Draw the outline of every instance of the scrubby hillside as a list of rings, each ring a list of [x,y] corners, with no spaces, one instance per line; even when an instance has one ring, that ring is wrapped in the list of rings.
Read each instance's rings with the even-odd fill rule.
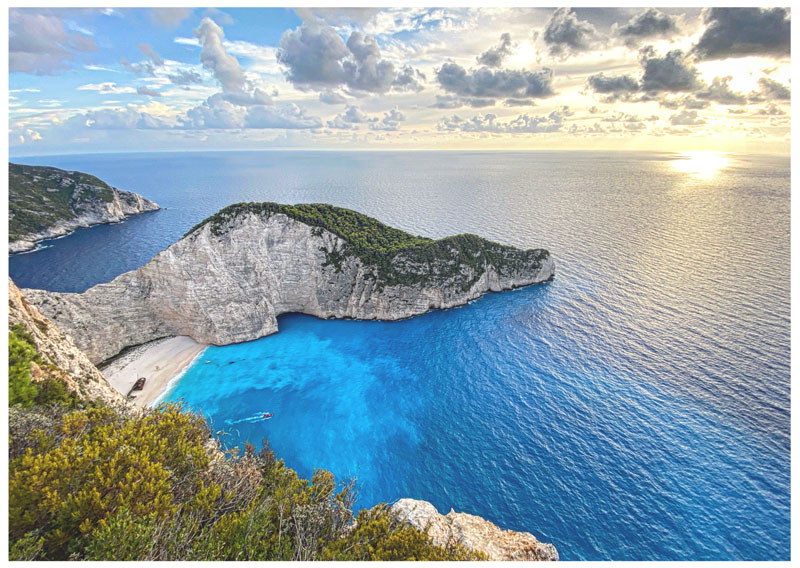
[[[96,177],[82,172],[67,171],[51,167],[22,165],[9,163],[9,252],[14,253],[33,249],[37,241],[66,234],[78,228],[97,224],[121,221],[130,215],[157,210],[159,205],[137,194],[114,188]]]

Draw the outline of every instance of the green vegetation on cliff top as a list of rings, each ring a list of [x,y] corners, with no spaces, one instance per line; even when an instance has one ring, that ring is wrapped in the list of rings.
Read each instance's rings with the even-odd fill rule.
[[[75,189],[81,186],[81,199],[108,202],[113,201],[113,192],[111,186],[94,176],[81,172],[67,171],[52,167],[24,165],[9,163],[9,239],[15,240],[25,235],[39,232],[53,226],[57,221],[75,219],[73,196]]]
[[[413,235],[386,225],[373,218],[349,209],[323,204],[309,204],[287,205],[270,202],[249,202],[230,205],[192,227],[185,236],[189,235],[205,225],[210,225],[212,234],[219,236],[224,233],[229,222],[243,214],[256,214],[268,217],[273,214],[282,214],[319,229],[328,231],[342,238],[347,243],[341,250],[325,251],[327,264],[341,270],[342,262],[349,256],[357,256],[365,265],[374,267],[378,286],[416,283],[426,280],[459,278],[464,289],[468,289],[480,275],[485,265],[492,264],[500,274],[539,267],[549,253],[545,249],[523,250],[492,242],[472,234],[461,234],[437,240]]]
[[[459,545],[436,546],[426,533],[402,523],[386,504],[354,514],[355,491],[353,482],[341,484],[327,471],[316,469],[310,481],[302,479],[273,455],[265,443],[260,453],[247,443],[244,452],[234,449],[222,454],[205,419],[173,403],[139,413],[107,406],[101,402],[78,400],[55,378],[31,381],[31,369],[40,360],[33,343],[19,325],[10,329],[9,490],[9,556],[10,560],[486,560],[484,553],[471,552]]]

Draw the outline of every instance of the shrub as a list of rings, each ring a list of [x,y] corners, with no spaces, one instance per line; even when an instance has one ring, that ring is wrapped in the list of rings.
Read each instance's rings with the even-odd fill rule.
[[[171,402],[137,415],[102,406],[69,412],[49,418],[35,407],[14,411],[11,435],[25,441],[15,440],[9,471],[9,556],[15,560],[47,559],[130,560],[276,560],[479,559],[484,557],[457,546],[439,547],[432,545],[426,534],[399,522],[386,505],[362,513],[355,519],[351,509],[355,498],[353,482],[338,485],[330,472],[316,469],[310,481],[303,479],[274,456],[266,444],[258,455],[249,443],[241,456],[236,450],[223,454],[215,447],[204,419]]]

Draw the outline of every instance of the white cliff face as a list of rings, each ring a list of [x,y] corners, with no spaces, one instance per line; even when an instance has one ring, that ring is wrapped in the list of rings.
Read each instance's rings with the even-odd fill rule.
[[[436,545],[443,546],[453,543],[457,543],[471,550],[484,552],[490,561],[557,561],[559,557],[556,549],[552,544],[539,542],[531,533],[504,530],[480,517],[463,513],[457,513],[451,510],[447,515],[441,515],[430,502],[404,498],[396,502],[392,508],[400,520],[421,531],[426,531]]]
[[[452,257],[420,264],[400,254],[392,260],[393,265],[416,276],[405,283],[378,283],[375,267],[346,252],[347,242],[332,232],[306,224],[279,212],[267,216],[245,212],[228,221],[222,231],[215,230],[209,222],[157,255],[147,265],[79,294],[54,293],[27,289],[24,295],[71,337],[93,362],[102,362],[127,347],[167,336],[186,335],[201,343],[221,345],[251,340],[276,332],[278,314],[298,312],[320,317],[395,320],[421,314],[433,308],[446,308],[461,305],[489,291],[498,291],[550,280],[554,272],[554,264],[548,253],[510,249],[515,262],[501,269],[487,262],[476,268],[459,261],[458,250],[452,250]],[[331,254],[341,253],[339,267],[329,262]]]
[[[114,223],[123,221],[129,216],[160,209],[157,204],[135,193],[112,188],[113,196],[112,201],[104,201],[92,198],[91,193],[100,188],[78,186],[72,196],[74,218],[62,219],[56,221],[46,229],[35,233],[30,233],[9,243],[9,255],[36,249],[36,243],[42,240],[66,235],[79,228],[84,228],[99,224]]]

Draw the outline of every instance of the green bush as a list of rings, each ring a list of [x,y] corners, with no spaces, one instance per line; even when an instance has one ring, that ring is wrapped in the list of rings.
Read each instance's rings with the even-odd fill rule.
[[[337,484],[331,472],[317,470],[308,482],[275,457],[266,445],[258,455],[248,443],[243,454],[234,451],[224,454],[212,447],[209,428],[204,419],[171,402],[137,415],[101,406],[65,413],[47,420],[34,408],[15,412],[10,436],[28,438],[23,442],[16,440],[9,467],[9,554],[11,559],[166,560],[469,559],[484,558],[458,546],[442,547],[433,546],[426,534],[397,521],[386,505],[362,512],[355,519],[351,509],[355,498],[353,483]]]
[[[9,406],[19,405],[24,406],[58,404],[62,404],[72,408],[77,406],[78,400],[74,394],[68,391],[64,382],[57,377],[60,372],[51,365],[44,362],[38,354],[31,338],[21,325],[17,324],[9,328]],[[37,364],[43,376],[37,381],[33,381],[31,376],[32,364]]]

